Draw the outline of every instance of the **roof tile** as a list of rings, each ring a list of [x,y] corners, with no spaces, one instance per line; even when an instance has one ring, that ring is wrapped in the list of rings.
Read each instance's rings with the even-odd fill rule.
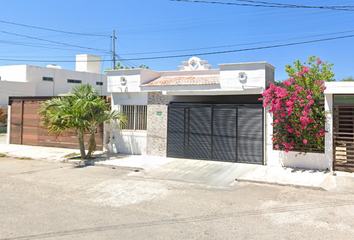
[[[220,77],[218,76],[214,76],[208,75],[210,76],[165,76],[159,77],[147,83],[141,85],[141,87],[145,87],[164,86],[183,86],[204,85],[216,85],[220,83]]]

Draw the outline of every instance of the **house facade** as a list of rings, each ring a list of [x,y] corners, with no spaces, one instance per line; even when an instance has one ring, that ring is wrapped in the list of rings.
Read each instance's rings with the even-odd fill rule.
[[[180,158],[236,162],[332,171],[354,171],[354,82],[333,82],[325,84],[324,103],[327,121],[325,125],[325,147],[324,151],[309,152],[304,155],[298,155],[297,151],[286,152],[274,149],[271,138],[273,133],[273,117],[266,108],[262,108],[262,101],[258,100],[266,89],[274,80],[274,67],[266,62],[219,64],[219,69],[212,69],[208,62],[195,57],[193,57],[179,66],[179,71],[166,71],[161,72],[143,69],[114,70],[108,72],[108,90],[112,97],[112,109],[125,112],[128,118],[128,124],[122,129],[118,129],[114,126],[107,126],[105,136],[105,146],[108,151],[131,154],[142,154]]]
[[[54,96],[61,94],[68,93],[75,85],[88,83],[95,87],[101,95],[107,95],[107,77],[105,74],[101,74],[101,66],[100,57],[86,54],[82,54],[80,55],[76,55],[76,67],[75,71],[61,69],[61,67],[54,65],[49,65],[46,67],[27,65],[22,65],[0,66],[0,106],[7,106],[9,96]]]
[[[112,109],[125,112],[128,118],[128,124],[120,130],[112,126],[106,130],[106,148],[110,151],[131,154],[142,154],[183,158],[263,164],[267,164],[267,148],[266,135],[269,131],[266,127],[266,115],[260,99],[262,93],[274,80],[274,67],[266,62],[219,64],[219,69],[212,69],[208,62],[192,56],[188,61],[184,61],[177,71],[160,72],[143,69],[129,69],[108,71],[108,92],[112,92]]]

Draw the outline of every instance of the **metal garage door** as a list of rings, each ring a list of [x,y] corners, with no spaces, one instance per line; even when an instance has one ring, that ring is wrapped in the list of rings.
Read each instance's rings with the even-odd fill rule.
[[[169,105],[168,112],[168,123],[167,156],[170,157],[224,161],[263,164],[263,109],[261,105],[257,104],[242,105],[228,104],[196,104],[174,103]]]

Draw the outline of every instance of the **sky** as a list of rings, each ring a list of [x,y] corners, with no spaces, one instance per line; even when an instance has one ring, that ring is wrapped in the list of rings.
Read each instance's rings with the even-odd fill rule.
[[[124,66],[135,67],[144,64],[157,71],[177,71],[181,61],[187,61],[190,57],[195,56],[208,61],[215,69],[219,68],[217,64],[247,62],[266,61],[276,67],[274,80],[283,80],[287,78],[284,66],[298,59],[303,62],[308,60],[309,56],[315,55],[323,61],[334,63],[333,70],[336,80],[354,75],[354,1],[304,0],[291,1],[263,0],[264,4],[241,0],[212,0],[215,2],[265,5],[276,3],[311,6],[346,6],[351,11],[305,8],[282,8],[249,6],[162,0],[103,0],[99,1],[85,0],[67,1],[24,0],[8,1],[2,0],[0,19],[0,66],[24,64],[43,66],[55,63],[64,69],[75,70],[75,54],[90,54],[102,57],[102,73],[107,68],[112,68],[112,39],[113,29],[116,33],[116,50],[117,58]],[[309,41],[313,43],[300,44]]]

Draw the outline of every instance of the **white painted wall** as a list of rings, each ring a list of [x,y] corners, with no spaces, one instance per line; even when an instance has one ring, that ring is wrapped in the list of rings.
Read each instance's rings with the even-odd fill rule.
[[[85,72],[81,72],[45,67],[26,65],[18,65],[14,66],[0,66],[0,72],[1,82],[31,83],[35,85],[35,93],[29,92],[26,96],[54,96],[60,94],[68,93],[72,88],[78,84],[67,83],[68,78],[69,79],[81,80],[83,84],[88,83],[92,85],[101,95],[107,95],[107,76],[103,74]],[[12,96],[25,96],[21,92],[28,92],[27,87],[28,85],[18,85],[17,92],[19,93],[14,92]],[[54,79],[54,82],[43,81],[43,77],[50,77]],[[103,82],[103,85],[96,85],[96,82]],[[12,91],[12,89],[1,89],[4,91]]]
[[[107,95],[107,75],[85,72],[80,72],[68,70],[51,68],[46,67],[32,66],[28,66],[27,73],[27,81],[30,82],[36,83],[36,96],[54,96],[59,94],[68,93],[72,88],[79,84],[71,83],[66,82],[68,79],[81,80],[83,85],[87,83],[92,85],[101,95]],[[43,77],[51,77],[55,80],[52,82],[42,81]],[[103,86],[96,85],[96,82],[103,82]]]
[[[80,55],[76,55],[76,66],[75,70],[81,72],[87,72],[100,74],[101,72],[101,58],[98,56],[91,55],[87,54],[78,54]]]
[[[148,82],[160,76],[161,75],[157,72],[151,70],[143,69],[121,69],[119,70],[112,70],[107,72],[108,76],[108,92],[140,92],[142,91],[140,87],[141,84]],[[123,76],[126,80],[125,84],[122,83],[121,79]]]
[[[35,86],[36,85],[32,83],[20,82],[0,81],[0,106],[6,107],[8,104],[8,98],[11,96],[35,96],[36,91]]]
[[[271,70],[275,71],[273,66],[265,62],[257,62],[253,63],[245,63],[223,64],[219,64],[220,68],[220,85],[221,89],[230,90],[234,89],[235,90],[241,90],[245,88],[253,87],[257,87],[265,89],[266,87],[266,80],[273,81],[275,80],[271,80],[271,76],[272,78]],[[246,75],[246,79],[241,79],[240,76],[244,74]],[[266,66],[268,69],[268,77],[266,77]]]
[[[140,92],[140,69],[130,69],[124,70],[126,69],[122,70],[115,70],[109,71],[107,72],[108,78],[108,87],[107,91],[112,93],[119,92]],[[126,80],[126,84],[122,84],[121,79],[123,76]]]
[[[26,78],[27,74],[27,65],[15,65],[11,66],[0,66],[0,75],[1,81],[6,81],[23,82],[27,82]]]
[[[105,147],[108,151],[116,153],[135,154],[146,154],[147,135],[146,131],[119,130],[116,126],[117,125],[113,123],[106,127],[106,134],[107,138],[104,142],[106,143]],[[120,105],[148,105],[148,93],[138,93],[124,92],[122,93],[112,93],[112,110],[119,110]]]
[[[143,155],[146,153],[147,135],[146,131],[134,131],[122,130],[118,129],[116,123],[112,123],[110,124],[106,124],[105,130],[104,149],[112,153],[135,154],[139,155]]]

